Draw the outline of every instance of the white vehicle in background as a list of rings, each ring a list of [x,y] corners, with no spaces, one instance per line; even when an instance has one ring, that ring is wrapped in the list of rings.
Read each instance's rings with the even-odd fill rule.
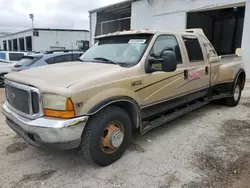
[[[6,51],[0,51],[0,58],[1,62],[0,63],[2,63],[2,60],[7,61],[5,62],[15,63],[21,60],[22,57],[28,53],[26,52],[22,52]]]
[[[4,85],[4,79],[3,77],[4,75],[9,73],[16,63],[14,62],[10,62],[0,59],[0,87],[3,87]]]
[[[4,82],[3,76],[11,71],[11,70],[17,62],[21,60],[21,58],[25,55],[27,55],[27,52],[20,52],[4,51],[0,51],[0,87],[4,86],[3,85],[3,80]]]

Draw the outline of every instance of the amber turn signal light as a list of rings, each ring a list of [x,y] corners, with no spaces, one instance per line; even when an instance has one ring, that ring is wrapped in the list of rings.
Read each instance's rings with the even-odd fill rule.
[[[75,117],[75,114],[73,102],[69,99],[67,99],[66,104],[66,110],[58,110],[48,109],[44,109],[44,115],[47,116],[51,117],[64,118],[71,118]]]

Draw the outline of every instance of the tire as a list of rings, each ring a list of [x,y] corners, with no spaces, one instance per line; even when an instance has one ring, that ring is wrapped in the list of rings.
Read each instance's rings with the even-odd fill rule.
[[[115,106],[108,106],[101,111],[91,117],[90,118],[83,132],[80,147],[81,152],[84,156],[90,163],[94,163],[100,166],[107,166],[113,163],[119,159],[123,155],[129,144],[131,139],[132,131],[132,124],[129,116],[126,111],[119,107]],[[119,136],[122,131],[123,133],[123,139],[122,141],[118,135],[118,139],[113,143],[118,144],[114,149],[111,148],[115,146],[113,146],[111,141],[114,137],[110,136],[119,132]],[[106,145],[105,147],[102,145]],[[112,128],[109,127],[112,126]]]
[[[8,73],[3,73],[5,74],[0,74],[0,88],[4,88],[4,81],[3,76]]]
[[[225,100],[225,104],[228,106],[233,107],[237,106],[241,98],[242,91],[242,87],[241,82],[240,80],[237,80],[236,84],[233,91],[233,96],[229,98],[226,98]]]

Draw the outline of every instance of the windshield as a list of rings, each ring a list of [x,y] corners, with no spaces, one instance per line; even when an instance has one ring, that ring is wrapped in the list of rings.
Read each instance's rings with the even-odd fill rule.
[[[4,52],[0,52],[0,59],[5,60],[6,60],[6,53]]]
[[[36,57],[28,56],[24,56],[21,60],[16,63],[15,65],[21,67],[21,66],[24,67],[30,66],[35,63],[35,62],[41,58],[42,57]]]
[[[11,63],[5,60],[1,59],[0,59],[0,63]]]
[[[115,36],[103,38],[98,41],[88,50],[79,58],[83,61],[102,62],[107,63],[132,64],[137,64],[140,60],[150,40],[152,35],[150,34],[140,34],[136,35],[129,35]]]

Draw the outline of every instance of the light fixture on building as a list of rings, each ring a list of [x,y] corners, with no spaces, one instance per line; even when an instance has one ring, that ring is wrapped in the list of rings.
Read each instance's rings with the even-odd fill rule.
[[[34,29],[34,22],[33,24],[34,18],[34,14],[30,13],[32,14],[29,14],[29,16],[32,22],[32,29]]]

